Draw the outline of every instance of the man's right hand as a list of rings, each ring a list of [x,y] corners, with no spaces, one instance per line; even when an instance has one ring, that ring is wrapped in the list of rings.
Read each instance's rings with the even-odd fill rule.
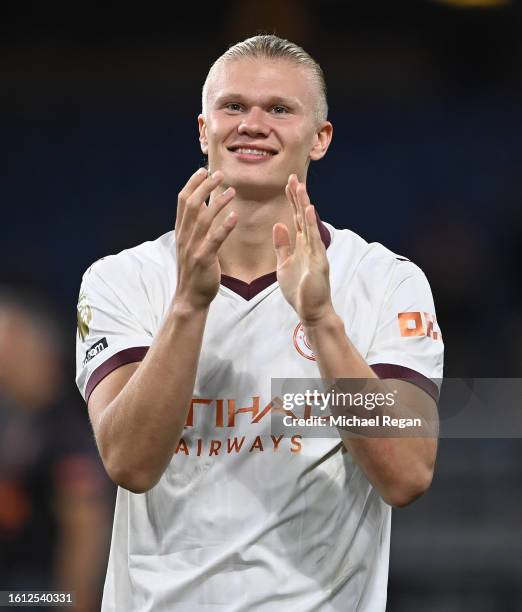
[[[236,225],[237,215],[232,210],[219,227],[210,229],[216,216],[235,196],[235,189],[230,187],[212,198],[208,206],[204,203],[210,194],[219,187],[223,179],[223,172],[217,171],[209,176],[206,169],[200,168],[188,181],[178,196],[176,223],[175,227],[178,277],[175,301],[196,309],[204,309],[208,307],[218,292],[221,275],[221,270],[217,255],[220,247]]]
[[[143,361],[126,364],[110,372],[93,390],[89,399],[88,406],[100,454],[108,474],[115,483],[135,493],[143,493],[149,490],[158,482],[171,460],[184,429],[193,394],[208,309],[219,288],[221,270],[217,255],[220,247],[237,223],[237,216],[231,212],[221,224],[216,216],[235,196],[234,188],[219,193],[224,173],[216,172],[209,178],[206,170],[201,169],[192,176],[179,195],[175,233],[177,254],[178,280],[175,298]],[[211,203],[207,208],[205,201],[211,193]]]

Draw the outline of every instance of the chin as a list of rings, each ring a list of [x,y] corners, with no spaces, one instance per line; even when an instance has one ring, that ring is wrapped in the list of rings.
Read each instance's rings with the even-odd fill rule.
[[[281,196],[284,192],[286,183],[282,184],[278,181],[277,183],[272,180],[250,180],[246,177],[235,177],[227,181],[227,184],[233,186],[236,190],[238,196],[243,199],[264,200]]]
[[[281,196],[284,192],[288,176],[282,177],[280,169],[276,171],[264,168],[252,166],[240,168],[235,167],[221,168],[225,175],[224,183],[235,188],[239,197],[246,199],[264,199]]]

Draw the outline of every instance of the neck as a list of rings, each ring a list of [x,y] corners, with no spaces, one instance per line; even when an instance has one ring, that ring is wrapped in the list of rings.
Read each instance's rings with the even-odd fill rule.
[[[272,239],[272,230],[275,223],[280,222],[286,225],[290,233],[291,242],[295,240],[295,231],[291,206],[284,193],[279,197],[263,201],[256,201],[244,199],[238,193],[232,201],[217,217],[215,223],[220,225],[231,210],[236,211],[238,218],[237,225],[221,247],[219,253],[219,259],[222,273],[249,283],[255,279],[276,270],[276,259]]]

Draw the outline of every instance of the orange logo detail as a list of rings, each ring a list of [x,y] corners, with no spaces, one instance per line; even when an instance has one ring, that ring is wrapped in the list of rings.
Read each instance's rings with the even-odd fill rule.
[[[406,337],[419,336],[417,337],[427,336],[436,341],[441,339],[441,333],[435,315],[424,312],[404,312],[398,314],[399,325],[401,336]]]
[[[304,332],[303,324],[299,322],[294,331],[293,335],[293,339],[294,345],[297,350],[301,355],[307,359],[315,361],[315,356],[309,343]]]

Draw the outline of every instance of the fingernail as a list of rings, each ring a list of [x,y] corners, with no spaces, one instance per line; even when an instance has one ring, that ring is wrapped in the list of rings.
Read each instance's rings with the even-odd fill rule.
[[[233,193],[234,189],[233,187],[228,187],[223,193],[223,195],[227,196]]]
[[[203,168],[199,168],[197,172],[198,175],[201,176],[204,174],[207,174],[207,169],[202,167]]]

